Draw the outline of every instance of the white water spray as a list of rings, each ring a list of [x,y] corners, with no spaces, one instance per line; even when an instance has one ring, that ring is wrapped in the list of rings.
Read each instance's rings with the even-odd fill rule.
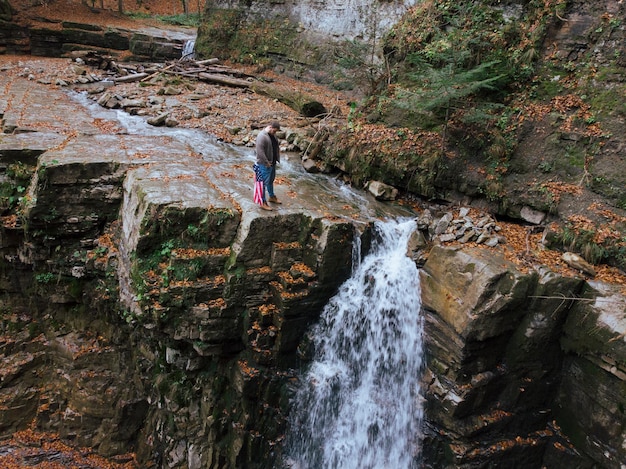
[[[195,57],[195,39],[193,40],[189,40],[185,42],[181,56],[181,60],[193,60]]]
[[[371,253],[362,261],[326,307],[317,326],[311,332],[316,354],[309,370],[303,377],[292,403],[291,424],[285,449],[285,465],[295,469],[387,469],[405,469],[417,467],[423,412],[421,402],[419,383],[422,366],[422,321],[418,270],[413,261],[406,256],[408,238],[415,229],[415,221],[377,223]]]

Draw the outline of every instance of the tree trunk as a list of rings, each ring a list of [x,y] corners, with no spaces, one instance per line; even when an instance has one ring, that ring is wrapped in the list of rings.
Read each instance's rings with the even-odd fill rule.
[[[198,78],[203,81],[213,83],[240,88],[249,88],[251,83],[246,80],[240,79],[212,73],[202,72],[198,74]]]
[[[123,4],[123,0],[118,0],[118,12],[121,14],[123,14],[124,10]]]
[[[251,84],[250,88],[257,93],[270,97],[279,101],[295,110],[305,117],[321,117],[328,112],[325,107],[311,96],[298,92],[284,89],[280,89],[269,84],[256,82]]]

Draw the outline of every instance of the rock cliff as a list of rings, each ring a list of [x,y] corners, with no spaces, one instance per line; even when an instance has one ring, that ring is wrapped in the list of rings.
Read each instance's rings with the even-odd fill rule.
[[[140,465],[152,463],[160,467],[272,467],[278,460],[289,408],[290,382],[300,359],[297,351],[305,331],[340,283],[349,275],[355,235],[367,230],[367,218],[381,213],[394,214],[393,206],[367,208],[328,192],[320,204],[319,185],[311,189],[300,179],[297,199],[291,199],[289,185],[298,180],[297,172],[278,187],[285,206],[271,215],[254,211],[245,163],[222,146],[206,159],[170,135],[150,136],[102,132],[109,127],[64,95],[24,79],[3,84],[12,98],[2,105],[3,121],[12,123],[0,142],[3,171],[3,329],[2,430],[5,435],[31,424],[109,456],[135,451]],[[608,284],[561,276],[539,266],[523,272],[495,247],[441,244],[431,248],[428,241],[442,243],[442,222],[464,214],[422,213],[412,255],[423,263],[421,287],[426,324],[427,366],[423,377],[427,419],[423,455],[426,467],[477,467],[496,464],[512,467],[554,467],[565,461],[579,467],[620,467],[623,454],[626,351],[624,344],[624,291]],[[22,112],[42,102],[53,103],[53,120]]]
[[[424,431],[424,467],[623,467],[625,430],[624,401],[626,395],[625,294],[621,287],[587,279],[584,274],[564,277],[538,264],[524,270],[506,259],[496,245],[455,244],[457,237],[442,238],[441,222],[465,217],[445,207],[428,216],[364,199],[355,200],[293,172],[278,187],[284,206],[271,214],[257,213],[251,201],[249,157],[216,143],[204,155],[164,131],[148,136],[133,135],[101,116],[96,117],[62,93],[24,79],[12,81],[0,75],[2,129],[0,148],[2,227],[0,231],[3,370],[0,391],[0,427],[4,436],[31,424],[108,456],[135,451],[139,466],[194,468],[275,467],[281,451],[292,381],[306,354],[297,353],[305,330],[315,321],[323,304],[349,274],[353,247],[358,233],[367,241],[369,222],[379,216],[409,215],[418,217],[420,229],[411,253],[420,265],[428,360],[423,378],[427,421]]]
[[[623,463],[624,413],[620,410],[624,395],[624,291],[611,285],[560,276],[543,267],[524,273],[498,254],[484,248],[464,249],[436,247],[432,250],[422,272],[422,290],[426,322],[425,334],[429,356],[425,378],[428,422],[424,450],[434,467],[481,467],[487,459],[489,464],[510,467],[561,467],[566,466],[620,468]]]
[[[201,134],[204,156],[195,151],[190,139],[159,129],[151,135],[130,134],[104,116],[96,117],[61,90],[49,89],[24,78],[5,78],[2,85],[10,99],[3,101],[0,114],[9,132],[1,135],[0,152],[2,164],[3,352],[8,365],[3,371],[1,426],[5,435],[32,424],[109,456],[135,450],[140,466],[153,463],[174,467],[271,467],[279,453],[288,409],[289,379],[298,360],[296,350],[306,330],[338,286],[350,273],[355,235],[368,231],[368,224],[381,214],[411,214],[406,209],[383,206],[372,198],[342,196],[336,182],[313,179],[297,167],[291,173],[286,157],[277,193],[284,203],[273,213],[262,212],[252,203],[252,160],[248,150],[228,147]],[[24,111],[45,108],[45,114]]]

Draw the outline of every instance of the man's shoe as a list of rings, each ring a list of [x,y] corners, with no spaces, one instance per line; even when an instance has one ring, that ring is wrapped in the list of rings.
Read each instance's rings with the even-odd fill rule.
[[[274,197],[269,197],[268,201],[277,204],[282,204],[282,202],[278,200],[276,196],[272,196]]]
[[[266,203],[265,203],[261,205],[260,204],[261,209],[269,211],[273,211],[273,208],[271,207]]]

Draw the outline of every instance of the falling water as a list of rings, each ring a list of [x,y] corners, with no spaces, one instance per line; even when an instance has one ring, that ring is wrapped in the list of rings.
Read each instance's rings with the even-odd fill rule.
[[[184,45],[181,57],[182,60],[191,60],[195,58],[195,51],[194,53],[195,45],[195,40],[187,40]]]
[[[292,403],[292,419],[285,449],[285,465],[295,469],[333,468],[338,469],[403,469],[417,467],[422,411],[419,383],[422,361],[422,327],[419,278],[416,266],[406,255],[408,238],[416,227],[414,221],[377,223],[371,253],[363,259],[350,278],[326,307],[318,325],[310,332],[316,353],[312,364],[301,380]]]

